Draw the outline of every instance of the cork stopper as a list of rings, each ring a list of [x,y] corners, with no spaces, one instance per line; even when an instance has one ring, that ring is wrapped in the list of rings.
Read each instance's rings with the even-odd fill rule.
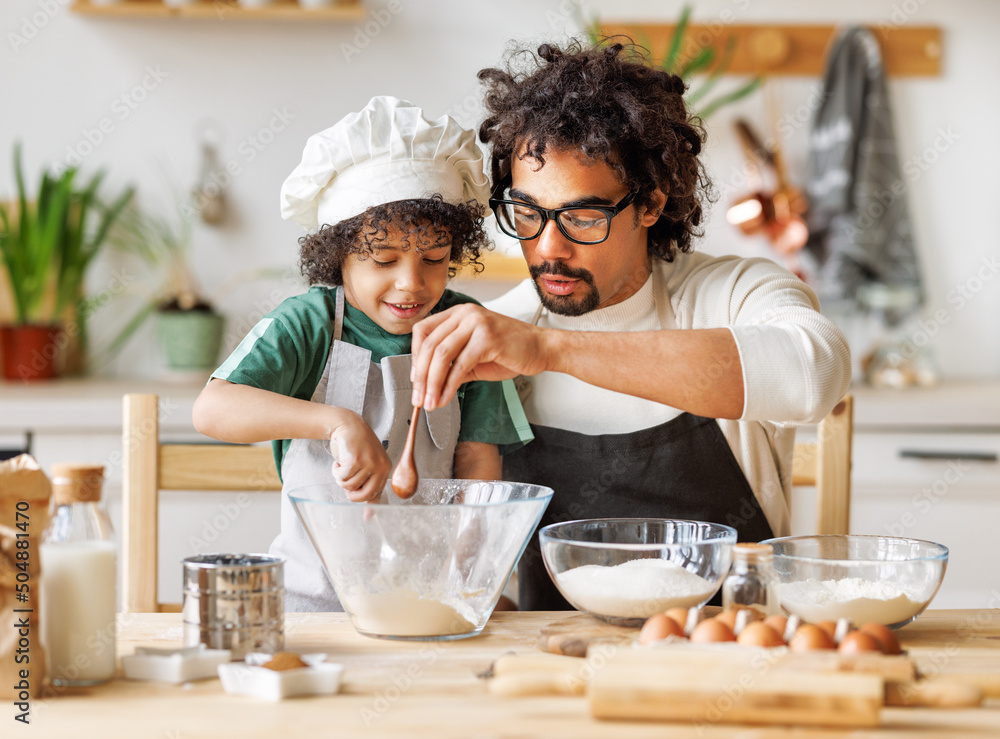
[[[734,545],[733,553],[734,559],[752,563],[757,562],[765,562],[773,560],[773,548],[770,544],[748,543],[738,543]]]
[[[91,464],[56,464],[52,466],[53,505],[58,506],[81,502],[95,502],[100,501],[103,481],[104,466]]]

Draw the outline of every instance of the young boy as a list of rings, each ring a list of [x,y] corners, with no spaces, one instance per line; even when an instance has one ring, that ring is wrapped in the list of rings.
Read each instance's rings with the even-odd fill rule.
[[[270,551],[285,557],[286,611],[339,611],[340,605],[289,499],[288,492],[309,485],[336,483],[353,502],[378,499],[402,450],[411,413],[410,348],[412,325],[428,315],[473,299],[445,289],[458,264],[477,264],[481,249],[490,246],[482,227],[489,190],[474,135],[447,117],[429,122],[418,108],[394,98],[376,97],[364,109],[309,139],[301,162],[282,187],[282,214],[313,232],[301,240],[300,266],[311,287],[306,294],[290,298],[261,320],[215,373],[194,404],[194,425],[203,434],[229,442],[274,441],[276,464],[283,480],[281,531]],[[423,478],[500,479],[500,449],[516,449],[532,437],[515,391],[499,383],[469,382],[455,403],[421,414],[415,452]]]

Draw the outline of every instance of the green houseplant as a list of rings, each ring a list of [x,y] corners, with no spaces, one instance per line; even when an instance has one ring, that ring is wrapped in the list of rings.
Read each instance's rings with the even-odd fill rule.
[[[97,195],[105,173],[97,173],[81,189],[76,186],[78,168],[70,168],[57,175],[44,172],[35,198],[30,200],[23,170],[20,145],[14,145],[14,164],[17,198],[13,204],[0,204],[0,257],[7,274],[14,310],[14,322],[0,327],[0,352],[3,356],[3,375],[5,379],[49,379],[58,375],[64,363],[73,371],[80,371],[86,342],[84,282],[88,268],[107,240],[111,227],[132,197],[134,190],[129,187],[108,206]],[[66,347],[76,348],[75,354],[68,358],[63,355]]]
[[[157,332],[169,369],[182,372],[201,372],[214,368],[222,342],[224,319],[202,292],[190,264],[192,229],[189,208],[179,204],[172,216],[163,216],[133,205],[125,211],[112,238],[117,247],[138,257],[156,274],[164,276],[163,282],[145,298],[139,308],[102,354],[102,361],[110,361],[151,316],[155,319]]]
[[[690,86],[684,98],[690,110],[703,120],[722,107],[735,102],[749,95],[762,85],[764,79],[758,75],[734,89],[706,100],[729,69],[735,45],[733,39],[728,39],[720,56],[712,46],[700,46],[684,43],[690,21],[691,7],[685,6],[673,30],[662,59],[656,66],[679,76]],[[597,46],[615,42],[603,35],[600,21],[596,18],[587,20],[580,15],[579,20],[591,44]],[[646,38],[635,39],[648,49],[652,46]],[[700,75],[706,76],[696,87],[693,83],[693,78]],[[653,64],[652,58],[643,55],[640,60],[648,64]]]

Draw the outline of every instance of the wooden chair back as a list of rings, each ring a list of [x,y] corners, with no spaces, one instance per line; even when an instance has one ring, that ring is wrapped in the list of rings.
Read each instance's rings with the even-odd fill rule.
[[[180,604],[161,604],[157,598],[158,566],[158,507],[160,490],[209,491],[281,491],[281,486],[270,447],[220,444],[160,444],[158,396],[151,394],[127,394],[123,400],[123,441],[122,606],[124,611],[143,613],[180,610]]]
[[[853,397],[847,394],[819,425],[816,442],[795,444],[793,460],[793,486],[815,486],[817,507],[817,534],[849,534],[850,517],[851,467],[853,429]]]

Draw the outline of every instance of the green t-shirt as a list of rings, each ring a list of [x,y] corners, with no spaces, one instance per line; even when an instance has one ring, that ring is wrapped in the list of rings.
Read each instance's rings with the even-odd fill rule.
[[[304,294],[287,299],[259,321],[212,377],[271,391],[299,399],[310,400],[323,374],[333,339],[336,310],[336,289],[316,286]],[[461,426],[458,440],[482,442],[499,445],[501,454],[513,450],[533,439],[530,428],[512,382],[492,382],[474,381],[462,385],[457,395],[461,411]],[[365,314],[346,303],[341,340],[372,351],[372,361],[379,362],[383,357],[410,353],[412,335],[395,335],[385,331]],[[458,304],[477,301],[462,294],[447,290],[431,312],[436,313]],[[282,459],[290,444],[288,439],[273,442],[275,461],[280,475]]]

